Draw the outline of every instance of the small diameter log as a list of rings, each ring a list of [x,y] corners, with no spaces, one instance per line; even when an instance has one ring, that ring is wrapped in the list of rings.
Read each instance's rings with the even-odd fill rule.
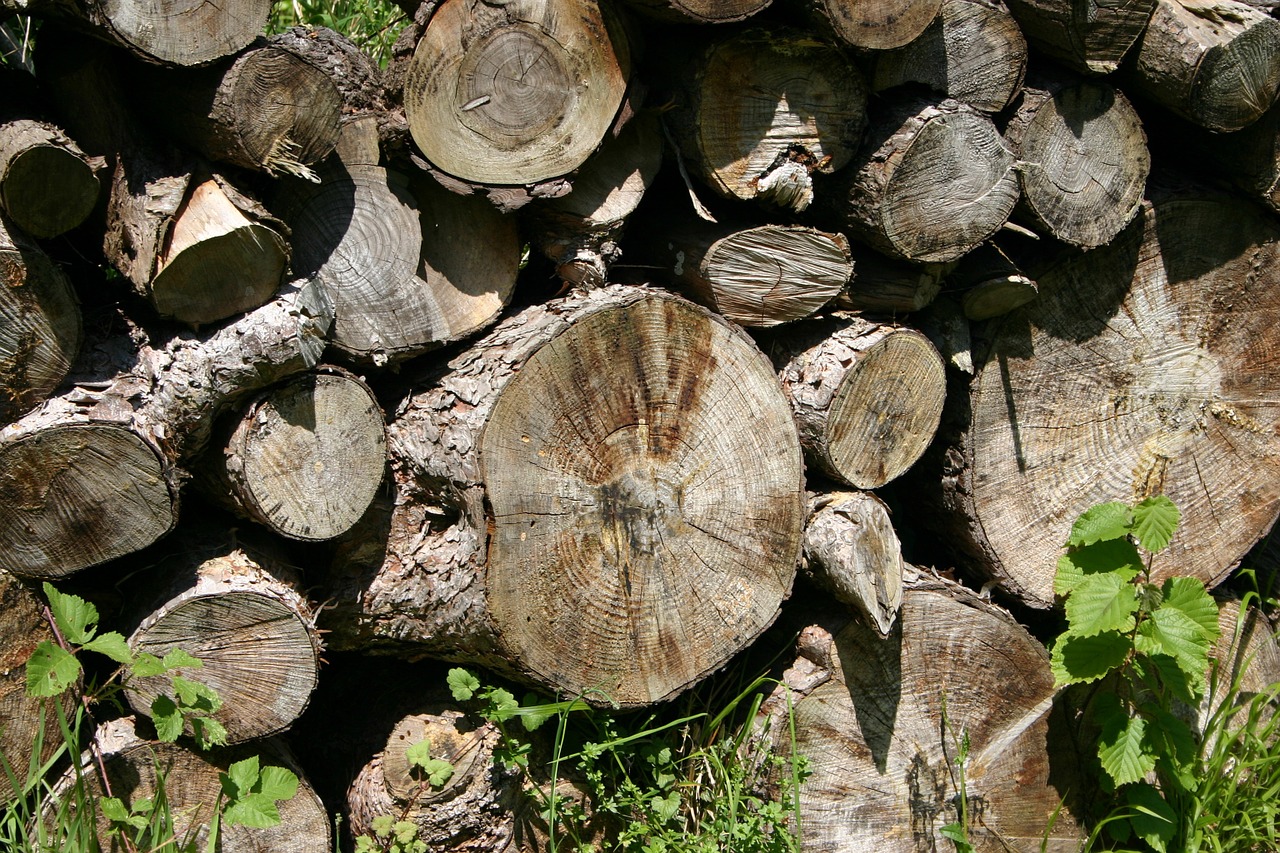
[[[844,492],[817,496],[810,504],[810,514],[805,530],[802,569],[822,588],[831,593],[836,600],[852,608],[861,620],[883,637],[887,637],[896,621],[903,599],[903,563],[900,543],[891,522],[887,505],[867,492]]]
[[[1119,68],[1122,60],[1142,34],[1156,4],[1156,0],[1133,0],[1124,3],[1090,4],[1067,0],[1007,0],[1008,6],[1033,49],[1057,60],[1075,71],[1096,75],[1112,73]]]
[[[960,431],[938,443],[940,467],[921,479],[921,498],[943,485],[935,518],[948,521],[941,533],[978,569],[1025,604],[1048,609],[1054,602],[1052,578],[1065,534],[1078,514],[1097,502],[1138,500],[1156,493],[1166,494],[1181,508],[1183,521],[1168,560],[1157,559],[1152,570],[1156,583],[1171,574],[1198,577],[1210,585],[1219,582],[1272,525],[1280,508],[1280,486],[1271,442],[1277,428],[1277,373],[1271,351],[1258,342],[1269,339],[1280,319],[1280,294],[1275,285],[1280,233],[1274,220],[1246,201],[1185,189],[1175,194],[1163,192],[1109,245],[1084,254],[1070,253],[1036,274],[1040,297],[988,325],[989,350],[979,363],[968,398],[958,395],[948,420]]]
[[[955,261],[997,231],[1009,218],[1019,197],[1015,158],[989,118],[959,101],[914,98],[890,105],[884,114],[874,121],[861,152],[847,170],[836,178],[837,186],[829,196],[831,212],[850,233],[876,249],[897,258],[921,262]]]
[[[630,74],[631,57],[626,38],[608,5],[571,0],[560,3],[536,0],[492,6],[457,0],[446,0],[433,11],[404,76],[404,111],[414,143],[431,165],[452,177],[475,184],[530,185],[561,177],[581,166],[604,138],[621,106]]]
[[[764,328],[808,317],[822,308],[844,289],[854,272],[848,241],[843,235],[800,226],[768,225],[746,228],[675,219],[661,225],[649,224],[651,248],[644,256],[687,296],[743,326]]]
[[[831,476],[858,489],[874,489],[896,478],[914,464],[932,440],[938,426],[947,391],[943,360],[927,337],[916,331],[855,318],[821,322],[774,350],[773,357],[780,366],[779,376],[794,413],[807,459]]]
[[[966,797],[968,840],[982,853],[1044,849],[1058,853],[1079,850],[1082,838],[1066,797],[1079,794],[1076,757],[1053,753],[1063,740],[1047,650],[1008,614],[958,586],[939,582],[904,592],[901,619],[888,638],[847,617],[809,626],[800,635],[798,660],[783,676],[783,685],[762,707],[771,716],[774,746],[784,760],[794,752],[807,758],[809,773],[799,792],[801,847],[813,851],[900,853],[944,849],[952,843],[939,830],[957,821],[960,798]],[[958,789],[955,764],[961,736],[969,742],[964,791]],[[795,745],[785,733],[795,731]]]
[[[164,564],[169,586],[128,638],[133,653],[149,653],[161,658],[170,651],[178,648],[201,660],[201,668],[175,670],[175,674],[198,681],[214,689],[223,703],[211,716],[225,727],[230,745],[275,734],[288,728],[306,708],[317,682],[321,645],[312,608],[298,590],[300,580],[294,571],[260,554],[222,545],[222,552],[210,557],[204,548]],[[150,716],[153,701],[161,694],[173,696],[170,675],[129,679],[124,693],[137,713]]]
[[[605,284],[610,266],[621,254],[618,242],[626,223],[655,179],[663,160],[663,139],[658,116],[646,111],[628,122],[616,137],[607,138],[601,147],[574,176],[572,193],[557,198],[535,202],[525,210],[525,220],[537,249],[556,266],[557,273],[565,283],[574,286],[599,287]]]
[[[986,243],[964,257],[948,280],[950,285],[964,291],[961,304],[965,317],[976,322],[1003,315],[1034,300],[1039,294],[1037,283],[1026,275],[1008,255],[993,243]]]
[[[751,30],[711,42],[682,80],[668,129],[674,134],[682,155],[712,189],[727,199],[757,200],[784,211],[803,212],[813,200],[812,172],[830,173],[850,162],[866,126],[866,87],[861,73],[839,49],[794,29],[774,29],[769,31]]]
[[[1227,132],[1242,129],[1258,119],[1275,102],[1280,89],[1280,22],[1259,10],[1232,0],[1159,0],[1124,78],[1125,85],[1201,126],[1214,131]]]
[[[206,455],[200,471],[202,489],[217,500],[228,501],[234,511],[286,537],[306,541],[323,541],[339,535],[354,525],[367,510],[382,482],[387,459],[384,415],[372,392],[362,380],[337,368],[322,368],[291,378],[259,395],[235,415],[220,448]]]
[[[919,311],[929,306],[941,291],[943,280],[955,266],[954,262],[943,264],[917,264],[894,259],[856,243],[850,246],[854,265],[854,275],[848,286],[832,301],[831,307],[835,309],[890,316]]]
[[[317,363],[333,313],[315,286],[289,286],[276,300],[204,339],[182,334],[160,347],[143,346],[122,372],[99,381],[87,381],[0,430],[0,503],[8,510],[0,516],[0,561],[16,574],[53,579],[138,550],[170,531],[176,521],[180,461],[198,454],[208,440],[212,419],[243,396]]]
[[[131,717],[124,717],[101,725],[93,738],[95,747],[103,756],[112,795],[122,800],[127,811],[138,801],[157,797],[157,768],[164,769],[164,793],[173,817],[173,828],[177,841],[191,841],[198,850],[206,849],[210,823],[223,791],[220,777],[232,763],[258,754],[261,767],[280,766],[293,772],[300,780],[294,797],[276,802],[281,823],[267,828],[220,824],[218,848],[221,853],[309,853],[332,849],[331,820],[326,808],[283,743],[273,740],[201,754],[181,745],[142,738]],[[81,757],[83,779],[95,796],[106,796],[94,762],[87,753]],[[104,850],[114,850],[108,834],[109,825],[99,809],[97,837]],[[65,796],[74,780],[71,769],[57,782],[53,797]]]
[[[1036,76],[1024,90],[1016,112],[1008,124],[1003,135],[1020,162],[1018,174],[1022,195],[1018,213],[1025,214],[1032,223],[1065,243],[1087,250],[1109,243],[1138,213],[1152,162],[1140,118],[1123,94],[1105,82],[1077,80],[1064,76],[1050,77]]]
[[[373,576],[357,563],[339,567],[333,578],[334,626],[346,642],[409,643],[407,651],[481,663],[563,695],[607,696],[622,706],[641,706],[675,695],[719,667],[763,631],[790,590],[799,557],[803,518],[802,463],[793,421],[768,362],[745,334],[706,310],[658,290],[612,286],[525,310],[450,364],[452,371],[438,385],[405,401],[389,429],[398,490],[390,534],[381,537]]]
[[[872,54],[871,90],[879,92],[908,83],[918,83],[988,113],[1000,112],[1009,104],[1022,86],[1027,64],[1027,44],[1015,20],[1001,0],[943,0],[938,15],[922,34],[903,47]]]
[[[73,288],[63,273],[36,244],[14,229],[4,217],[0,215],[0,424],[7,424],[41,403],[66,377],[81,345],[82,327],[80,307]]]
[[[0,205],[13,223],[32,237],[44,239],[63,234],[83,222],[94,209],[100,189],[97,173],[104,163],[99,159],[89,157],[59,128],[49,123],[30,119],[16,119],[0,124]]]
[[[807,0],[803,5],[820,28],[832,34],[839,40],[855,47],[873,50],[885,50],[904,46],[921,35],[940,12],[943,0],[836,0]]]
[[[669,23],[695,23],[704,24],[737,22],[757,14],[770,6],[772,0],[627,0],[627,6],[657,20]]]

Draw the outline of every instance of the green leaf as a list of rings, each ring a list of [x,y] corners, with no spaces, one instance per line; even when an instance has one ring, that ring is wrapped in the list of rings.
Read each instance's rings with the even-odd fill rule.
[[[151,653],[142,652],[137,655],[132,666],[132,673],[134,677],[142,678],[158,676],[167,672],[161,660]]]
[[[453,668],[448,671],[447,681],[454,699],[458,701],[466,701],[471,699],[481,686],[478,678],[464,668]]]
[[[1168,778],[1176,781],[1186,792],[1194,792],[1199,786],[1199,763],[1197,759],[1196,737],[1188,723],[1168,711],[1156,706],[1145,706],[1143,712],[1155,724],[1148,729],[1149,740],[1153,741],[1158,764]]]
[[[59,631],[67,643],[78,646],[88,642],[94,634],[99,617],[96,607],[78,596],[63,594],[46,581],[43,588]]]
[[[81,665],[74,655],[48,640],[43,640],[36,647],[26,664],[26,693],[32,697],[52,697],[60,694],[75,683],[81,672]]]
[[[114,631],[99,635],[83,645],[84,649],[102,654],[116,662],[127,665],[133,662],[133,656],[123,635]]]
[[[412,767],[424,768],[426,763],[431,760],[430,747],[430,742],[427,738],[414,743],[407,748],[405,754],[405,758]]]
[[[225,774],[220,774],[223,782],[223,791],[229,799],[235,800],[245,796],[252,792],[259,780],[260,772],[260,764],[258,756],[254,755],[230,765]]]
[[[510,718],[519,707],[519,703],[509,691],[501,688],[493,688],[487,697],[490,704],[490,713],[495,720],[502,721]]]
[[[1087,575],[1076,586],[1067,599],[1065,606],[1066,615],[1069,625],[1069,633],[1080,636],[1090,636],[1111,631],[1127,632],[1132,630],[1135,624],[1134,615],[1138,609],[1138,600],[1135,587],[1120,575],[1115,573]]]
[[[206,716],[195,716],[190,719],[194,734],[201,748],[206,750],[218,746],[226,745],[228,738],[228,734],[224,726],[214,718]]]
[[[1080,515],[1073,524],[1067,546],[1072,547],[1086,546],[1100,541],[1121,539],[1129,535],[1132,522],[1132,512],[1126,504],[1119,502],[1111,502],[1092,506]]]
[[[1208,658],[1210,643],[1200,624],[1180,610],[1169,607],[1166,600],[1166,605],[1152,612],[1139,628],[1139,634],[1161,653],[1171,656],[1188,677],[1189,686],[1197,695],[1201,694],[1209,665]]]
[[[296,795],[299,785],[299,779],[294,773],[286,768],[272,765],[263,767],[260,774],[258,790],[263,795],[274,801],[289,800]]]
[[[436,758],[428,760],[421,766],[427,777],[429,784],[437,788],[441,787],[447,783],[454,773],[454,766],[446,760]]]
[[[1166,580],[1163,588],[1164,598],[1162,606],[1183,612],[1200,626],[1210,644],[1217,640],[1220,634],[1218,604],[1206,590],[1202,581],[1191,577],[1175,577]]]
[[[203,668],[203,662],[182,649],[173,649],[166,653],[162,661],[166,671],[181,667],[192,668]]]
[[[1128,638],[1118,633],[1105,633],[1087,637],[1065,634],[1059,637],[1051,651],[1051,667],[1055,680],[1055,686],[1060,687],[1075,683],[1085,683],[1097,680],[1124,663],[1132,647]]]
[[[974,848],[968,840],[963,826],[958,823],[953,823],[939,828],[939,834],[953,842],[955,846],[957,853],[974,853]]]
[[[1159,652],[1155,643],[1140,635],[1137,644],[1144,655],[1135,662],[1138,671],[1147,681],[1151,689],[1156,690],[1161,686],[1176,698],[1188,705],[1194,705],[1198,702],[1200,687],[1189,680],[1187,674],[1178,666],[1177,661],[1168,655]],[[1152,647],[1149,651],[1146,646]]]
[[[1139,781],[1155,767],[1155,759],[1148,749],[1145,740],[1147,721],[1140,717],[1131,717],[1120,726],[1108,725],[1100,735],[1098,755],[1103,768],[1112,779],[1117,787]]]
[[[258,793],[249,793],[229,804],[223,812],[223,820],[229,825],[238,825],[254,828],[268,828],[278,825],[281,821],[278,809],[274,801]]]
[[[681,798],[678,792],[672,791],[665,797],[653,797],[650,802],[652,810],[662,823],[670,822],[675,816],[681,805]]]
[[[1163,495],[1148,498],[1136,505],[1133,510],[1133,532],[1143,550],[1154,553],[1164,550],[1168,545],[1180,519],[1180,512],[1171,500]]]
[[[173,688],[181,705],[188,710],[194,710],[210,713],[216,712],[221,706],[221,700],[214,689],[200,682],[188,679],[181,676],[172,676],[172,682]]]
[[[104,817],[111,822],[122,823],[126,823],[132,815],[120,799],[113,797],[103,797],[97,801],[99,809]]]
[[[160,694],[153,699],[150,710],[150,714],[159,739],[166,742],[174,742],[181,736],[184,728],[184,717],[176,704],[168,695]]]
[[[1163,798],[1154,787],[1146,783],[1132,785],[1126,792],[1127,802],[1136,811],[1129,819],[1135,833],[1154,849],[1160,853],[1166,853],[1169,843],[1175,836],[1177,827],[1175,810]]]
[[[1132,542],[1126,539],[1105,541],[1072,550],[1059,558],[1054,583],[1054,590],[1057,595],[1064,596],[1069,595],[1086,576],[1112,573],[1119,574],[1126,582],[1136,578],[1142,571],[1141,556]]]
[[[523,705],[520,709],[520,719],[525,730],[531,732],[537,729],[557,713],[557,705],[539,704],[539,696],[529,692],[525,697]]]

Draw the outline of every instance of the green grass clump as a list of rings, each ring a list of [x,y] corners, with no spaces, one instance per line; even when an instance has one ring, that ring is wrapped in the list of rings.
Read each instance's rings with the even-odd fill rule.
[[[400,32],[408,22],[408,16],[396,5],[385,0],[276,0],[271,11],[267,28],[267,33],[278,33],[298,24],[327,27],[347,37],[381,67],[385,67],[390,59],[393,45]]]

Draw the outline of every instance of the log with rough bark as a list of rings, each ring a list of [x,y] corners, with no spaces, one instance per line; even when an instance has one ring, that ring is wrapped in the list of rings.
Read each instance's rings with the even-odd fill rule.
[[[915,264],[888,257],[876,251],[855,243],[850,246],[855,273],[849,284],[831,303],[831,308],[888,316],[919,311],[929,306],[942,290],[943,280],[954,267],[954,262]]]
[[[838,601],[852,608],[859,618],[882,637],[888,637],[902,605],[904,567],[899,540],[892,526],[887,506],[872,494],[865,492],[842,492],[815,496],[810,502],[810,515],[805,528],[803,569],[817,585],[827,591]]]
[[[202,338],[183,333],[155,347],[124,341],[128,362],[111,364],[103,374],[75,375],[72,389],[0,430],[0,502],[8,511],[0,515],[0,561],[16,574],[55,579],[140,549],[167,533],[176,521],[181,463],[207,445],[214,417],[246,395],[318,363],[333,311],[315,285],[288,285],[277,299],[223,329]]]
[[[81,344],[82,331],[81,312],[76,295],[66,276],[39,246],[12,227],[4,217],[0,215],[0,424],[7,424],[41,403],[62,381],[70,370]]]
[[[999,112],[1009,104],[1021,87],[1027,66],[1027,44],[1015,20],[1001,0],[943,0],[938,15],[922,34],[903,47],[872,54],[871,90],[879,92],[908,83],[918,83],[988,113]]]
[[[16,119],[0,123],[0,204],[12,222],[32,237],[44,239],[60,235],[82,223],[93,210],[101,190],[97,173],[104,164],[101,159],[88,157],[61,129],[50,123],[31,119]]]
[[[229,535],[185,536],[181,556],[164,561],[158,571],[149,573],[149,585],[134,596],[141,604],[128,643],[134,654],[149,653],[161,658],[176,648],[200,660],[200,667],[182,667],[172,674],[195,680],[215,690],[222,704],[211,716],[225,728],[229,745],[273,735],[290,727],[306,708],[317,682],[321,645],[312,608],[301,593],[298,573],[265,551],[235,547]],[[152,704],[161,693],[173,697],[170,674],[129,679],[124,696],[137,713],[150,716]]]
[[[876,0],[869,2],[862,0],[807,0],[804,5],[817,25],[841,41],[859,48],[874,50],[885,50],[904,46],[921,35],[938,14],[943,0]]]
[[[1156,0],[1130,0],[1124,3],[1090,4],[1067,0],[1008,0],[1009,7],[1032,48],[1078,71],[1091,74],[1107,74],[1118,70],[1122,60],[1142,34],[1156,4]]]
[[[357,377],[339,368],[325,367],[296,376],[259,394],[231,418],[222,441],[205,454],[197,472],[203,492],[215,500],[228,503],[233,511],[285,537],[305,541],[325,541],[344,533],[360,519],[379,490],[386,465],[386,441],[384,415],[371,389]]]
[[[892,257],[921,262],[955,261],[997,231],[1008,220],[1019,197],[1016,160],[989,117],[953,99],[911,98],[887,104],[883,112],[874,118],[863,147],[849,168],[833,179],[835,183],[826,196],[830,214],[854,236]]]
[[[1141,203],[1151,162],[1140,117],[1122,93],[1106,83],[1074,79],[1064,75],[1035,75],[1027,83],[1015,113],[1006,126],[1004,136],[1020,163],[1018,174],[1022,195],[1018,213],[1025,213],[1033,223],[1061,241],[1088,250],[1108,243],[1134,218]]]
[[[775,340],[770,355],[779,366],[782,386],[791,404],[807,459],[828,475],[857,489],[874,489],[898,477],[916,462],[931,442],[939,424],[947,389],[943,360],[927,337],[914,330],[853,317],[847,319],[825,320]]]
[[[1044,647],[1008,614],[956,585],[933,581],[904,592],[900,622],[886,639],[848,617],[828,619],[801,632],[798,659],[782,678],[786,687],[765,703],[776,733],[790,731],[786,709],[793,708],[796,752],[806,757],[810,774],[800,786],[801,849],[831,853],[915,853],[951,845],[939,830],[956,821],[960,793],[954,765],[962,736],[971,744],[965,771],[969,840],[976,851],[1047,850],[1062,853],[1079,850],[1082,838],[1068,807],[1058,812],[1065,798],[1079,795],[1076,756],[1054,754],[1062,744],[1048,655]],[[773,735],[780,754],[789,756],[792,745],[787,735]]]
[[[527,0],[494,6],[447,0],[434,9],[404,75],[403,108],[413,140],[429,164],[460,181],[481,185],[534,185],[561,178],[582,165],[613,125],[627,87],[631,68],[630,48],[620,20],[609,5],[567,0],[563,3]]]
[[[141,800],[157,798],[157,768],[163,768],[164,795],[173,817],[174,840],[193,843],[196,850],[206,849],[213,810],[218,807],[223,790],[220,778],[231,764],[258,754],[260,768],[281,767],[293,772],[300,780],[294,797],[277,802],[281,822],[266,828],[221,823],[217,849],[223,853],[312,853],[333,848],[330,815],[283,742],[272,740],[202,754],[181,744],[148,740],[130,716],[102,724],[94,735],[94,747],[103,754],[110,794],[122,800],[127,811]],[[107,795],[87,753],[81,758],[83,778],[94,796]],[[103,849],[114,852],[124,850],[118,836],[108,835],[108,822],[99,809],[97,835]],[[55,786],[51,803],[70,789],[73,771],[68,770]]]
[[[866,87],[861,73],[838,48],[795,29],[777,28],[769,31],[751,30],[714,40],[690,62],[685,56],[671,61],[680,67],[682,76],[674,85],[676,101],[667,124],[690,168],[717,193],[731,200],[755,200],[790,213],[805,210],[814,199],[812,172],[827,174],[846,165],[856,151],[866,125]]]
[[[1159,195],[1113,243],[1085,254],[1070,253],[1035,274],[1041,293],[1035,301],[993,322],[969,395],[954,395],[957,406],[944,421],[954,433],[937,444],[939,465],[927,479],[941,485],[941,518],[948,519],[943,535],[972,565],[1024,603],[1040,608],[1053,605],[1052,579],[1063,541],[1076,516],[1095,503],[1166,494],[1181,508],[1183,522],[1168,557],[1154,562],[1156,580],[1174,573],[1217,583],[1272,525],[1280,506],[1273,437],[1278,425],[1276,373],[1268,341],[1280,319],[1280,293],[1274,285],[1280,227],[1247,201],[1185,189]]]
[[[675,695],[725,663],[771,624],[791,586],[799,557],[803,518],[802,467],[795,426],[768,362],[745,334],[706,310],[658,290],[612,286],[525,310],[452,362],[452,371],[437,385],[406,400],[389,429],[398,491],[391,525],[362,556],[336,565],[326,594],[335,604],[325,615],[333,644],[401,645],[408,651],[479,663],[556,692],[638,707]]]
[[[1214,131],[1227,132],[1247,127],[1272,106],[1280,92],[1280,21],[1243,3],[1226,0],[1159,0],[1122,81],[1132,92],[1146,96],[1199,125]]]

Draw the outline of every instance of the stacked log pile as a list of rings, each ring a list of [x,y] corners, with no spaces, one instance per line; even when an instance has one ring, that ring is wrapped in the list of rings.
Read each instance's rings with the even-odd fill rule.
[[[1280,203],[1280,21],[1238,0],[1150,0],[1117,6],[1022,0],[773,1],[405,0],[407,21],[390,66],[381,70],[339,33],[303,27],[266,37],[263,0],[157,9],[148,4],[0,0],[0,15],[40,18],[32,61],[0,67],[0,560],[6,619],[23,627],[0,634],[5,673],[35,642],[40,578],[127,600],[118,623],[137,650],[179,646],[205,659],[236,743],[279,735],[301,716],[317,683],[321,639],[342,652],[467,662],[543,692],[643,708],[677,697],[753,645],[797,597],[833,597],[846,610],[806,631],[786,682],[796,691],[800,740],[819,768],[804,793],[806,850],[931,849],[956,810],[938,741],[940,695],[973,738],[989,848],[1035,848],[1069,781],[1043,745],[1056,706],[1046,656],[1032,635],[1053,603],[1052,572],[1073,518],[1094,503],[1166,494],[1183,509],[1183,530],[1157,571],[1222,584],[1280,514]],[[393,742],[362,772],[350,809],[361,826],[389,808],[399,779]],[[433,696],[406,723],[468,751],[488,742]],[[462,772],[451,790],[513,817],[510,791],[481,790]],[[499,824],[463,833],[512,850],[535,842]],[[954,568],[967,587],[912,569],[903,556]],[[0,699],[0,731],[32,713],[8,692]],[[328,824],[304,817],[308,833],[297,849],[326,849]],[[1068,814],[1050,841],[1067,849],[1078,829]],[[144,716],[152,696],[142,687],[129,699]],[[211,518],[234,535],[195,534]]]

